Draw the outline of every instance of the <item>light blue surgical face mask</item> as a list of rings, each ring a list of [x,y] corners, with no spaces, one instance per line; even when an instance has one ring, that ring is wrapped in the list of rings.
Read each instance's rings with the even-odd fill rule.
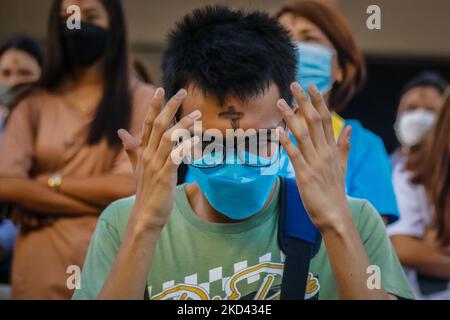
[[[296,42],[297,52],[297,70],[296,81],[307,91],[310,85],[314,84],[322,95],[331,90],[333,84],[332,73],[332,62],[334,51],[326,47],[321,45],[303,42]]]
[[[270,195],[276,181],[278,172],[279,162],[275,162],[268,167],[253,167],[240,163],[239,159],[234,158],[234,162],[231,162],[228,153],[224,164],[211,168],[200,168],[189,165],[189,170],[193,179],[199,186],[202,192],[214,209],[233,220],[242,220],[247,218],[262,210]],[[230,157],[236,157],[232,151]]]

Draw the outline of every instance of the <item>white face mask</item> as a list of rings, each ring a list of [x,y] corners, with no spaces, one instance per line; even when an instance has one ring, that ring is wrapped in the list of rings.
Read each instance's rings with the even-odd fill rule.
[[[399,116],[394,126],[395,131],[397,138],[402,145],[407,146],[413,146],[420,142],[424,136],[431,128],[436,120],[436,116],[434,112],[421,109],[405,112]]]

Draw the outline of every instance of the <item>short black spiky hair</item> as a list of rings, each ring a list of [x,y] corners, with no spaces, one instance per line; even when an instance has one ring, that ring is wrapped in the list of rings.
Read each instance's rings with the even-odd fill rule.
[[[241,10],[237,11],[221,6],[206,6],[187,15],[179,21],[169,35],[167,48],[164,53],[162,66],[163,72],[163,82],[167,97],[171,97],[181,88],[193,84],[199,88],[206,94],[217,97],[221,106],[231,94],[245,103],[248,99],[264,92],[271,83],[276,84],[282,97],[289,101],[293,99],[289,88],[290,84],[295,81],[296,59],[295,49],[287,33],[279,23],[268,15],[259,11],[248,12]]]

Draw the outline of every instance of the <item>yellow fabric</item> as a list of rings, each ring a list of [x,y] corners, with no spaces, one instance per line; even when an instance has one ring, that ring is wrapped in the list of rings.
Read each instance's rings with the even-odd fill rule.
[[[333,131],[336,141],[339,137],[339,136],[345,125],[345,120],[336,113],[334,112],[333,111],[331,115],[332,121]]]

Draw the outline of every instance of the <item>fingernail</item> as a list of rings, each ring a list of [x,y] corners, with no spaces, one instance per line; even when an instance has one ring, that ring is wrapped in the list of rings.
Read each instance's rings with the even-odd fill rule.
[[[279,127],[277,129],[279,133],[280,136],[285,137],[286,135],[286,131],[283,129],[285,128]]]
[[[159,99],[162,98],[162,97],[164,93],[163,89],[162,88],[158,88],[155,93],[155,97]]]
[[[201,116],[201,112],[198,110],[196,110],[194,111],[187,116],[194,120],[196,120],[200,118]]]
[[[177,92],[176,97],[180,99],[181,99],[185,97],[187,93],[185,89],[181,89]]]
[[[293,84],[292,82],[292,88],[301,92],[303,92],[303,89],[298,82],[294,82]]]
[[[311,95],[315,95],[319,94],[319,92],[317,86],[313,84],[313,85],[310,86],[310,92],[313,94]]]
[[[278,104],[281,108],[285,110],[289,110],[290,108],[286,101],[284,100],[286,99],[280,99],[278,103]]]

